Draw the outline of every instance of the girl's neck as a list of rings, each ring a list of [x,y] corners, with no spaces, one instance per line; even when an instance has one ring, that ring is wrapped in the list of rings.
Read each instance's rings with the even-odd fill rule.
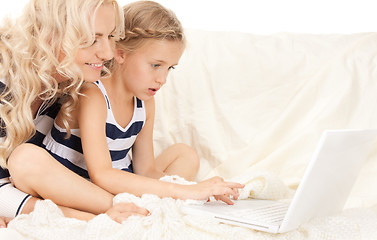
[[[102,82],[106,90],[110,103],[114,117],[117,123],[124,128],[128,125],[131,120],[133,116],[134,106],[134,98],[132,94],[126,89],[124,84],[122,80],[115,73],[110,77],[101,79],[101,83]]]
[[[121,74],[117,74],[117,71],[114,71],[110,77],[105,78],[101,79],[102,82],[106,89],[106,90],[110,96],[114,99],[114,98],[118,100],[129,102],[132,101],[133,103],[133,96],[131,92],[129,91],[125,85],[123,80]]]

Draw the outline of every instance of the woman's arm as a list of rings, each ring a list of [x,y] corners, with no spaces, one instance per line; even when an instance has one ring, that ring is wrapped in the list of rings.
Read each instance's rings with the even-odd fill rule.
[[[16,216],[19,214],[27,214],[31,213],[34,209],[36,203],[39,199],[34,197],[22,198],[14,198],[14,196],[29,196],[28,194],[24,193],[16,188],[9,182],[5,181],[7,179],[1,179],[1,184],[7,184],[2,186],[7,186],[6,193],[4,188],[1,190],[0,199],[0,220],[0,227],[6,227],[9,222]],[[106,213],[111,218],[116,221],[120,223],[124,220],[131,215],[145,216],[149,213],[146,209],[138,207],[132,203],[122,203],[114,206],[109,209]],[[74,218],[81,220],[88,221],[95,217],[97,215],[87,212],[81,211],[71,208],[62,206],[58,206],[62,211],[62,212],[65,217]],[[17,209],[21,210],[18,212],[13,210]],[[15,209],[13,205],[17,207]],[[3,204],[8,203],[10,204]]]
[[[61,210],[63,214],[65,217],[74,218],[81,220],[88,221],[93,218],[95,217],[95,215],[91,213],[86,212],[77,210],[76,209],[60,206],[58,206]],[[40,199],[35,197],[31,197],[25,204],[25,205],[21,213],[22,214],[27,214],[31,213],[34,209],[35,205],[36,205],[37,201],[42,200]]]
[[[139,207],[132,203],[120,203],[110,208],[106,213],[111,219],[119,223],[120,223],[125,220],[130,216],[132,215],[141,216],[147,216],[149,213],[149,211],[143,208]],[[86,212],[81,211],[74,209],[61,206],[58,206],[62,211],[65,217],[75,218],[81,220],[88,221],[94,218],[96,215]]]
[[[130,215],[145,216],[149,214],[149,213],[146,209],[139,207],[132,203],[119,203],[109,209],[106,213],[110,218],[119,223],[127,219]],[[73,218],[86,221],[93,219],[96,215],[94,214],[62,206],[58,206],[61,210],[64,216],[69,218]],[[34,197],[30,197],[25,204],[25,206],[21,212],[21,214],[27,214],[31,213],[34,209],[36,203],[39,199]],[[12,217],[8,217],[0,216],[0,228],[7,227],[8,223],[14,218]]]

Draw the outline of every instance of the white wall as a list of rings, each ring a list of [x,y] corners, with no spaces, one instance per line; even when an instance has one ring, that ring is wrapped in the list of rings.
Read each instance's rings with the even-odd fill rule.
[[[376,30],[377,22],[377,11],[375,0],[156,0],[176,12],[185,27],[190,28],[235,31],[242,31],[263,34],[278,32],[333,33],[371,32]],[[15,15],[19,13],[21,8],[29,0],[11,0],[1,6],[0,11],[1,17],[8,13]],[[122,5],[133,0],[117,0]]]

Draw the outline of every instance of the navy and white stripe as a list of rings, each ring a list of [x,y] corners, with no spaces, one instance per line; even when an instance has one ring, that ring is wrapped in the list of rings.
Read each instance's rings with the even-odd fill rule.
[[[105,99],[107,107],[106,134],[107,142],[111,157],[113,168],[124,170],[129,172],[133,172],[129,151],[130,151],[139,133],[144,125],[146,117],[144,102],[134,97],[134,109],[132,118],[129,124],[124,128],[119,125],[116,121],[105,88],[101,82],[99,81],[95,82],[95,84],[101,91]],[[89,177],[83,154],[79,129],[71,129],[71,138],[65,139],[66,131],[55,123],[52,128],[43,141],[45,148],[49,151],[51,155],[68,168],[80,175],[88,179]]]
[[[5,179],[0,179],[0,216],[9,217],[16,217],[22,210],[26,201],[31,197],[30,195],[23,192],[15,188],[11,183],[8,178],[3,178]]]
[[[38,112],[37,116],[34,121],[34,123],[36,127],[36,132],[34,136],[26,142],[31,143],[32,143],[38,146],[42,146],[42,142],[45,137],[51,129],[53,125],[55,119],[60,109],[61,105],[57,100],[56,102],[41,112]],[[41,109],[43,108],[45,104],[49,104],[50,103],[46,102],[39,108]]]

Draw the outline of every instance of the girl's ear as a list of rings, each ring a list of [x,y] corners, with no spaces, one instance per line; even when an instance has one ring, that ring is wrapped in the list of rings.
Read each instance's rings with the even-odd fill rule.
[[[114,58],[118,64],[123,64],[125,62],[126,54],[124,50],[120,49],[117,48],[115,51]]]

